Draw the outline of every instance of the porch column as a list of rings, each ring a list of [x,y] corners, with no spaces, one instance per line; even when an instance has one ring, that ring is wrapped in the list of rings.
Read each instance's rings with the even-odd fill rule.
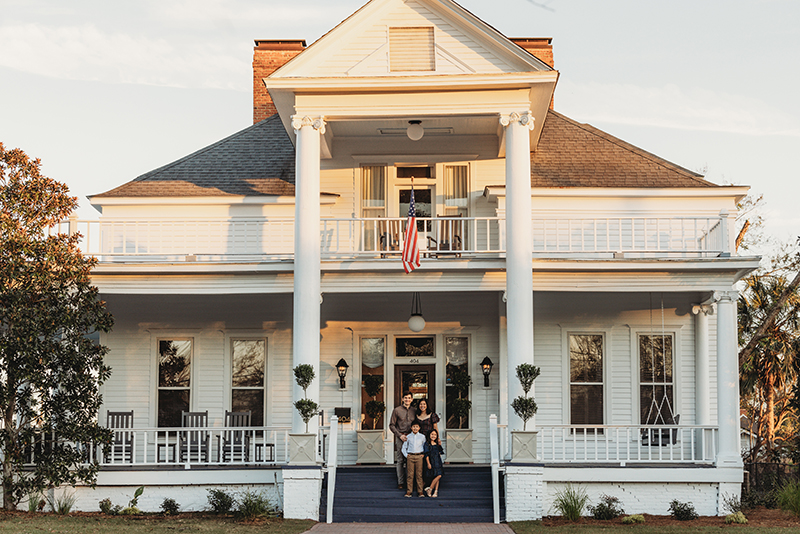
[[[320,185],[320,135],[324,134],[325,126],[324,117],[295,116],[291,119],[296,135],[295,226],[294,251],[293,337],[293,353],[292,368],[304,363],[312,365],[317,376],[307,391],[308,398],[319,403],[320,357]],[[305,424],[293,407],[292,432],[297,433],[305,432]],[[293,372],[291,378],[293,389],[292,402],[303,398],[303,390],[296,384]],[[308,426],[309,433],[318,433],[318,417],[313,417]]]
[[[735,305],[738,297],[738,291],[719,292],[719,300],[717,306],[717,367],[719,446],[717,461],[717,467],[742,467],[739,438],[739,375]]]
[[[695,424],[703,426],[711,426],[710,407],[710,377],[708,316],[713,314],[713,307],[708,304],[702,304],[693,305],[692,312],[695,316],[695,376],[696,398],[696,419]],[[702,431],[697,438],[697,453],[700,458],[707,458],[707,448],[713,441],[706,431]]]
[[[505,129],[506,165],[506,267],[507,351],[508,357],[507,374],[509,402],[524,393],[516,376],[516,367],[522,363],[534,364],[533,344],[532,247],[530,148],[530,133],[534,125],[534,118],[528,111],[501,116],[500,123]],[[510,430],[522,430],[523,422],[513,411],[509,410],[508,422]],[[535,419],[531,422],[533,430],[535,426]]]

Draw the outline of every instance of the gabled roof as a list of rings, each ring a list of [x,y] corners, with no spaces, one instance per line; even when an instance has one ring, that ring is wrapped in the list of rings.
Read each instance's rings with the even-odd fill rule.
[[[294,148],[278,116],[275,115],[181,159],[140,176],[135,180],[92,198],[117,197],[157,197],[294,195],[295,165]],[[596,188],[677,188],[718,187],[698,174],[645,151],[587,124],[582,124],[552,110],[548,113],[537,150],[531,154],[531,181],[533,187]]]
[[[538,147],[531,155],[531,178],[533,187],[589,187],[636,188],[718,187],[707,181],[699,174],[679,166],[619,139],[588,124],[582,124],[550,109],[544,124]]]
[[[242,195],[247,196],[274,195],[294,195],[295,165],[294,148],[278,116],[274,115],[256,124],[169,164],[144,174],[121,186],[90,198],[115,197],[173,197]]]

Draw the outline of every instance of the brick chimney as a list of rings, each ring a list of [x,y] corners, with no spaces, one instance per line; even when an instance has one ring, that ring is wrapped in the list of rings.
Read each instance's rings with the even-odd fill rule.
[[[254,124],[269,117],[277,112],[274,104],[262,80],[267,77],[301,52],[306,48],[306,40],[255,40],[253,63],[253,120]]]
[[[554,69],[554,62],[552,42],[552,38],[510,38],[510,40]],[[551,98],[550,109],[553,109],[553,100]]]

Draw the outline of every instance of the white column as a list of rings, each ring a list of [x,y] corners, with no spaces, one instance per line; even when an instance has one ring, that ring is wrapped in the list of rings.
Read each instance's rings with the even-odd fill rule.
[[[303,363],[314,366],[316,377],[307,391],[308,398],[319,403],[320,357],[320,201],[320,135],[324,134],[325,124],[323,117],[292,116],[292,123],[296,136],[295,222],[293,320],[293,368]],[[296,433],[305,432],[305,425],[297,412],[293,408],[292,432]],[[303,391],[296,383],[292,372],[293,390],[293,401],[303,398]],[[309,433],[318,433],[318,417],[314,416],[308,424]]]
[[[739,372],[737,346],[736,313],[736,302],[738,295],[737,291],[721,292],[717,307],[717,360],[719,448],[717,459],[717,467],[740,467],[742,463],[739,439]]]
[[[507,304],[507,344],[508,360],[507,373],[509,402],[524,393],[516,377],[516,367],[522,363],[534,364],[533,346],[532,243],[530,153],[530,132],[533,128],[534,120],[529,111],[501,116],[500,123],[505,128],[506,164],[506,226],[507,244],[506,248]],[[522,430],[524,422],[509,409],[509,430]],[[529,431],[535,428],[535,421],[530,421]]]
[[[712,306],[700,304],[693,306],[692,312],[695,316],[695,357],[696,391],[696,425],[711,425],[710,408],[710,377],[708,316],[714,313]]]

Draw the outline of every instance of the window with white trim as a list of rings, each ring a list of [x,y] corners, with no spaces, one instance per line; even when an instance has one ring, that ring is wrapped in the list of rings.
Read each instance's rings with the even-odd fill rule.
[[[640,398],[640,424],[673,424],[675,408],[674,401],[674,376],[673,369],[674,363],[673,352],[674,342],[672,334],[638,334]]]
[[[240,412],[251,411],[251,426],[264,426],[266,361],[267,355],[266,339],[233,339],[231,354],[232,367],[231,396],[231,411]]]
[[[570,373],[570,424],[577,425],[602,425],[604,421],[603,346],[604,342],[602,334],[570,334],[569,339]]]
[[[192,339],[158,339],[157,419],[157,427],[181,427],[181,411],[190,411],[191,379],[191,370],[193,355],[193,344]]]

